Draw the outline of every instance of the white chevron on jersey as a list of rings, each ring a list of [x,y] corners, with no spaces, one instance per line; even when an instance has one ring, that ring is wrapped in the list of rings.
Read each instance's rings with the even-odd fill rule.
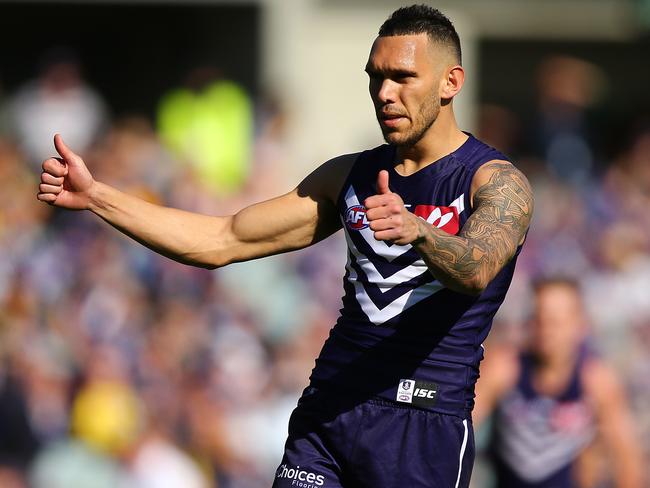
[[[428,268],[422,259],[419,259],[408,266],[404,267],[392,275],[385,278],[383,277],[369,258],[357,249],[351,238],[347,229],[344,223],[345,236],[349,250],[354,256],[358,264],[365,273],[368,282],[377,285],[382,293],[387,292],[395,286],[406,282],[424,273]]]
[[[436,280],[408,291],[395,300],[380,309],[370,297],[348,259],[347,267],[348,273],[348,281],[352,283],[355,289],[355,296],[363,311],[374,324],[379,325],[393,318],[403,311],[444,288],[442,284]],[[359,251],[351,238],[347,227],[343,221],[344,232],[349,249],[366,276],[369,283],[377,286],[382,294],[426,272],[428,268],[422,259],[418,259],[410,265],[404,267],[392,275],[384,278],[368,256]],[[385,242],[375,239],[373,231],[369,227],[357,231],[376,253],[391,262],[411,249],[411,245],[396,245],[388,246]],[[345,201],[348,208],[361,205],[351,184],[345,195]],[[448,206],[456,208],[459,215],[464,209],[464,193]],[[437,218],[434,214],[432,222]]]
[[[407,292],[380,310],[368,295],[364,288],[363,283],[358,279],[358,275],[351,265],[349,257],[346,267],[349,273],[348,279],[353,285],[355,289],[355,296],[364,313],[368,316],[369,320],[376,325],[380,325],[385,322],[393,318],[415,304],[444,288],[437,280],[413,289]]]
[[[549,427],[547,418],[543,416],[531,417],[530,413],[511,413],[519,419],[506,422],[507,428],[501,429],[499,449],[502,459],[523,479],[532,483],[538,482],[550,476],[571,462],[578,454],[592,439],[594,435],[593,424],[574,432],[566,432],[556,431]],[[518,391],[505,401],[522,405],[526,402]],[[548,403],[554,403],[553,399],[545,399]]]

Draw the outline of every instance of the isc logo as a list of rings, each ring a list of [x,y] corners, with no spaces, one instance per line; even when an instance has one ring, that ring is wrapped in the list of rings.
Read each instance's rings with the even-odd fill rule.
[[[366,217],[366,210],[364,206],[358,205],[349,207],[346,211],[345,216],[345,221],[347,226],[352,230],[361,230],[366,228],[370,225]]]
[[[436,383],[411,379],[401,379],[397,391],[396,400],[397,402],[413,404],[413,405],[425,407],[429,407],[434,405],[437,398],[438,386]]]
[[[436,390],[427,389],[421,388],[416,388],[414,392],[414,396],[416,397],[427,398],[435,398]]]

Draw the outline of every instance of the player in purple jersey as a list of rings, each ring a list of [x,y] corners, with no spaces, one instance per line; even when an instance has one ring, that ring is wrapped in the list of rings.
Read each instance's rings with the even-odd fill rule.
[[[344,228],[349,248],[342,313],[318,359],[309,385],[291,418],[285,454],[275,476],[274,487],[468,487],[473,459],[472,405],[483,341],[510,282],[516,258],[529,225],[534,200],[527,179],[502,155],[457,127],[452,104],[464,81],[459,37],[450,21],[437,10],[422,5],[399,9],[382,26],[365,65],[376,115],[387,145],[366,152],[340,156],[323,164],[287,194],[224,217],[203,216],[150,204],[94,180],[81,159],[56,135],[54,144],[61,157],[45,160],[38,199],[64,208],[89,210],[144,245],[182,263],[211,268],[306,247]]]
[[[586,319],[577,283],[566,278],[549,278],[538,282],[535,287],[534,311],[528,345],[522,353],[505,346],[489,350],[481,370],[482,376],[477,385],[477,398],[474,419],[478,426],[490,412],[494,411],[494,442],[490,450],[493,455],[498,488],[583,488],[602,485],[594,480],[593,470],[584,461],[597,441],[607,449],[611,463],[607,470],[618,488],[638,488],[642,487],[642,458],[624,391],[611,367],[588,348]]]

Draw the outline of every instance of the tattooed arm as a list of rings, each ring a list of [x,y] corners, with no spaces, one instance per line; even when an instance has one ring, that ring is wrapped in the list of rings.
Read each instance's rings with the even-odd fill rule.
[[[532,191],[526,177],[510,163],[503,161],[492,161],[479,169],[473,183],[473,203],[474,211],[461,230],[458,236],[453,236],[432,226],[422,219],[417,219],[418,237],[411,243],[424,260],[434,276],[446,286],[457,291],[473,294],[479,294],[496,275],[513,257],[518,245],[522,243],[532,215],[533,203]]]
[[[457,236],[451,235],[433,226],[406,210],[400,197],[388,190],[388,172],[381,171],[378,180],[378,194],[366,200],[367,216],[376,239],[392,241],[398,244],[411,244],[422,257],[431,272],[443,285],[458,292],[475,295],[480,294],[501,269],[512,259],[518,246],[522,243],[531,219],[533,208],[532,190],[525,176],[509,162],[496,160],[485,164],[477,172],[472,183],[472,198],[474,211]]]

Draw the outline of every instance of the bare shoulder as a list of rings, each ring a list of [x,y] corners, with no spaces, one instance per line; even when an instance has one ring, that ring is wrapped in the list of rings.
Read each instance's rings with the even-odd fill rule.
[[[501,227],[505,230],[512,241],[510,244],[515,246],[522,243],[532,218],[534,203],[533,191],[529,182],[525,175],[510,162],[502,160],[492,160],[481,166],[476,173],[472,181],[471,198],[472,207],[476,210],[480,223]],[[512,254],[514,250],[509,247],[508,254]]]
[[[599,358],[590,358],[585,364],[581,373],[581,381],[586,393],[593,399],[606,399],[610,397],[624,394],[623,386],[615,369],[605,361]]]
[[[473,207],[480,203],[484,200],[498,194],[523,208],[529,209],[532,214],[533,195],[532,188],[526,176],[509,161],[501,160],[493,160],[484,164],[478,169],[473,178],[471,188]]]
[[[360,153],[351,153],[338,156],[329,160],[322,164],[309,174],[298,186],[298,193],[302,196],[312,195],[320,197],[322,199],[326,199],[335,204],[342,187],[352,167],[356,161]]]

